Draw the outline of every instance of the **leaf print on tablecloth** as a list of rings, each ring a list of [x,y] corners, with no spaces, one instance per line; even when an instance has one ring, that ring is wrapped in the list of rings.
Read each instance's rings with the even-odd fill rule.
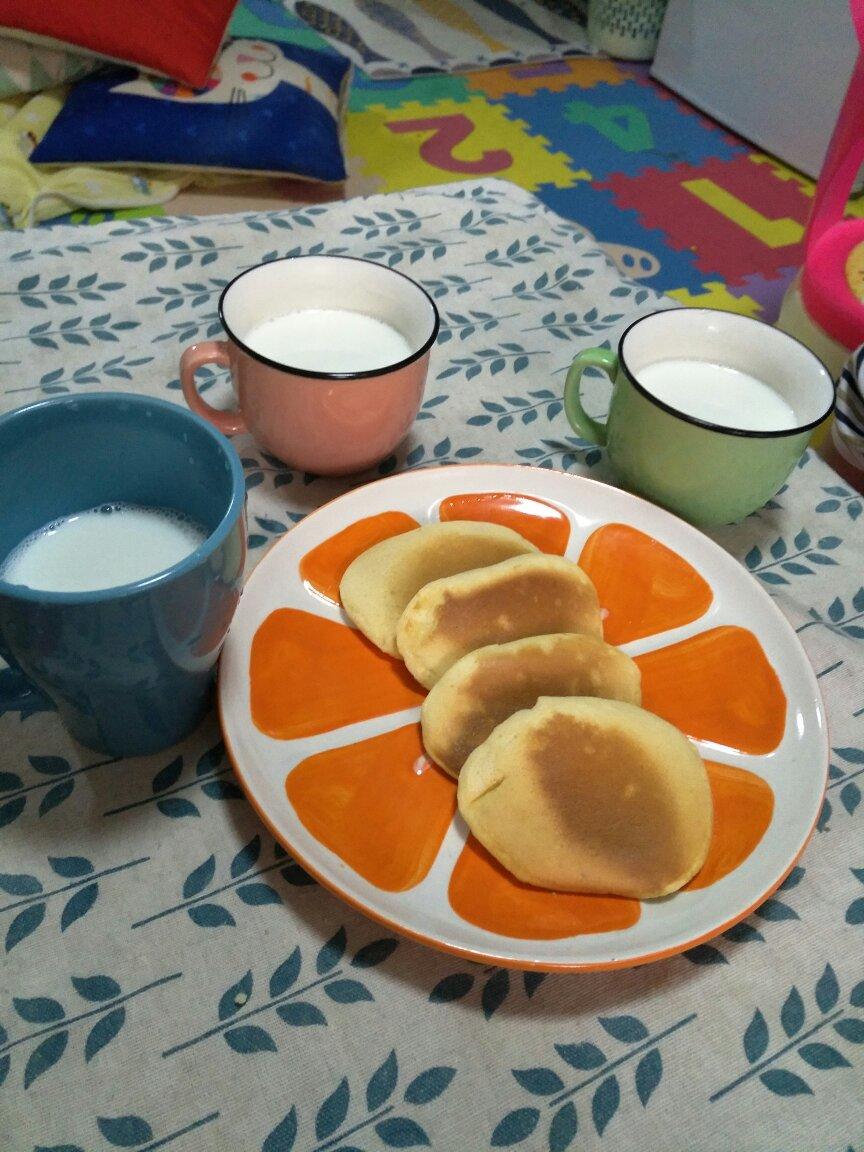
[[[25,874],[0,875],[0,890],[17,898],[0,907],[0,916],[8,912],[16,913],[5,933],[5,952],[10,951],[34,933],[44,922],[49,901],[59,896],[65,899],[59,919],[60,932],[64,932],[89,912],[95,904],[99,893],[98,880],[118,873],[148,861],[150,857],[142,857],[96,872],[92,862],[83,856],[48,857],[49,870],[67,883],[58,884],[51,878],[41,881],[37,877]],[[68,766],[67,761],[52,757],[52,767],[64,772]]]
[[[553,1095],[563,1090],[565,1086],[560,1076],[550,1068],[537,1067],[525,1069],[513,1069],[512,1074],[521,1087],[533,1094],[542,1096]]]
[[[97,1118],[97,1124],[102,1135],[113,1146],[126,1148],[135,1147],[154,1139],[154,1133],[149,1123],[139,1116],[133,1115],[127,1115],[114,1118]]]
[[[102,1049],[110,1043],[122,1028],[126,1020],[126,1009],[121,1007],[113,1010],[103,1017],[93,1026],[88,1035],[85,1044],[85,1062],[89,1063],[98,1053]]]
[[[837,561],[827,554],[842,545],[842,540],[835,536],[820,537],[814,545],[809,532],[802,528],[796,535],[791,547],[783,537],[778,537],[770,547],[770,558],[764,556],[762,551],[756,544],[745,554],[744,563],[748,570],[765,583],[771,585],[789,585],[788,576],[813,576],[817,567],[837,565]]]
[[[437,218],[437,213],[422,217],[407,208],[391,211],[372,211],[367,215],[353,215],[354,223],[340,229],[340,234],[362,237],[366,241],[374,240],[380,236],[390,237],[397,235],[402,231],[413,232],[419,231],[424,220]]]
[[[765,936],[749,922],[743,921],[723,932],[710,944],[702,944],[687,950],[681,954],[683,958],[694,964],[704,966],[730,963],[729,956],[719,946],[720,940],[726,940],[736,944],[765,943]],[[769,923],[794,920],[799,920],[798,913],[775,894],[763,903],[752,915]],[[777,893],[787,892],[797,887],[807,871],[800,865],[794,867],[778,889]]]
[[[537,256],[547,254],[563,246],[558,243],[548,239],[544,240],[537,234],[532,234],[523,241],[518,239],[511,242],[503,251],[496,247],[486,252],[483,260],[471,262],[473,264],[488,264],[498,268],[508,268],[523,264],[532,263]]]
[[[177,238],[165,240],[142,240],[136,249],[128,251],[120,256],[120,260],[129,263],[142,263],[149,260],[147,271],[152,273],[167,267],[176,270],[195,264],[204,267],[218,261],[222,252],[240,250],[243,246],[238,244],[218,246],[212,238],[202,235],[192,235],[188,241]]]
[[[402,1093],[402,1104],[394,1103],[401,1075],[401,1069],[396,1050],[391,1051],[365,1081],[365,1088],[353,1093],[347,1076],[342,1077],[306,1122],[310,1128],[307,1144],[320,1143],[321,1148],[338,1148],[340,1152],[358,1152],[358,1145],[368,1140],[370,1127],[386,1148],[433,1147],[429,1132],[413,1115],[405,1114],[404,1108],[423,1108],[442,1096],[450,1086],[457,1070],[450,1066],[431,1066],[413,1077]],[[266,1136],[261,1146],[261,1152],[292,1152],[302,1121],[297,1105],[293,1106]]]
[[[811,619],[796,629],[796,633],[800,634],[816,624],[824,625],[828,630],[851,639],[864,639],[864,625],[857,622],[864,620],[864,586],[861,586],[848,602],[836,595],[823,613],[811,607],[808,611]]]
[[[261,1052],[278,1052],[277,1047],[270,1033],[261,1027],[254,1025],[242,1025],[224,1032],[224,1037],[230,1048],[237,1053],[246,1054]]]
[[[16,263],[27,262],[35,258],[49,255],[60,257],[67,252],[73,252],[81,254],[89,254],[92,250],[90,245],[80,242],[75,244],[62,246],[53,246],[42,249],[36,249],[28,248],[17,251],[9,257],[10,263]]]
[[[34,1027],[31,1031],[9,1040],[7,1030],[0,1025],[0,1085],[7,1078],[15,1050],[32,1043],[23,1071],[23,1086],[26,1090],[65,1056],[72,1034],[84,1031],[83,1060],[88,1064],[119,1035],[127,1019],[126,1004],[154,989],[180,978],[181,973],[176,972],[124,993],[119,983],[110,976],[100,973],[71,977],[71,986],[81,1003],[68,1011],[61,1001],[52,997],[40,996],[25,998],[13,997],[12,1006],[19,1020]]]
[[[662,1058],[659,1049],[655,1048],[650,1050],[637,1064],[634,1080],[638,1096],[643,1107],[647,1105],[648,1101],[661,1080],[663,1072]]]
[[[125,287],[125,283],[113,281],[99,281],[98,273],[89,273],[72,283],[70,275],[66,274],[43,280],[38,274],[25,277],[19,281],[16,292],[0,292],[0,296],[5,295],[16,295],[23,306],[32,308],[45,309],[50,303],[60,305],[73,305],[77,302],[75,297],[86,300],[105,300],[105,294],[116,291]]]
[[[125,320],[113,321],[110,313],[105,313],[93,318],[86,325],[80,316],[61,321],[58,326],[54,327],[55,320],[51,320],[32,326],[27,332],[17,336],[0,337],[0,342],[13,340],[28,339],[36,347],[59,350],[61,343],[68,344],[90,346],[93,341],[102,342],[118,342],[122,333],[140,326],[139,321]]]
[[[174,1055],[221,1033],[231,1049],[240,1054],[278,1050],[273,1034],[263,1026],[260,1018],[272,1011],[289,1028],[328,1025],[327,1016],[320,1005],[312,1002],[321,993],[338,1006],[348,1006],[375,999],[366,985],[355,978],[348,978],[342,966],[349,942],[343,926],[317,952],[314,978],[308,970],[303,983],[298,987],[304,964],[301,948],[297,947],[270,972],[261,977],[267,982],[268,992],[266,999],[254,995],[255,979],[251,968],[221,994],[217,1009],[218,1024],[191,1038],[173,1046],[162,1053],[163,1057]],[[384,939],[371,942],[359,948],[348,966],[360,970],[369,969],[386,960],[396,948],[397,941]],[[254,1027],[246,1022],[254,1016],[256,1020]]]
[[[239,218],[248,228],[254,231],[269,232],[269,225],[281,230],[293,230],[294,223],[301,227],[311,228],[315,226],[314,218],[326,211],[326,207],[309,205],[299,209],[282,212],[262,212],[245,214]]]
[[[217,337],[224,331],[216,311],[191,317],[184,321],[172,323],[169,328],[152,338],[154,344],[176,339],[181,345],[197,339]]]
[[[281,963],[274,971],[269,982],[269,993],[272,998],[277,998],[286,992],[295,984],[300,972],[302,959],[299,947],[296,947],[286,960]]]
[[[167,1147],[175,1141],[213,1121],[221,1115],[218,1111],[214,1111],[173,1131],[157,1137],[151,1125],[142,1116],[135,1114],[124,1114],[113,1117],[97,1116],[95,1122],[99,1134],[109,1147],[116,1148],[135,1149],[147,1145],[153,1149]],[[37,1145],[33,1152],[86,1152],[82,1145],[65,1143],[61,1145]],[[95,1150],[96,1144],[89,1144],[88,1152]],[[276,1146],[266,1152],[280,1152]]]
[[[317,1140],[323,1140],[340,1128],[346,1118],[350,1101],[350,1090],[347,1078],[343,1078],[333,1092],[326,1098],[317,1111],[315,1122],[315,1135]]]
[[[560,340],[568,342],[576,338],[583,338],[616,326],[622,318],[622,313],[609,313],[601,317],[596,308],[591,308],[581,316],[574,312],[570,312],[559,314],[555,311],[544,314],[540,326],[526,328],[524,331],[544,331]]]
[[[406,260],[409,265],[414,266],[429,256],[433,262],[447,255],[447,247],[438,240],[406,239],[380,244],[375,248],[363,253],[363,259],[386,264],[390,268],[396,268]],[[455,241],[448,246],[453,247],[461,242]]]
[[[470,310],[465,314],[454,312],[442,312],[438,338],[436,342],[440,345],[450,342],[456,336],[461,342],[467,339],[478,331],[486,332],[491,331],[498,327],[501,321],[515,317],[517,313],[495,316],[490,313]]]
[[[505,369],[509,359],[513,373],[518,374],[528,367],[531,357],[549,355],[548,349],[527,349],[520,344],[513,342],[503,342],[500,346],[480,349],[475,354],[452,358],[449,362],[449,366],[435,376],[438,381],[462,374],[467,381],[473,379],[488,369],[490,375],[494,376]]]
[[[523,1107],[514,1110],[503,1117],[496,1126],[492,1134],[490,1143],[494,1147],[506,1147],[524,1141],[534,1132],[540,1120],[541,1114],[539,1109],[531,1107]]]
[[[344,953],[347,943],[345,928],[340,926],[336,933],[322,946],[316,959],[316,970],[318,974],[322,975],[332,970],[340,961]]]
[[[770,897],[754,910],[753,915],[762,920],[769,922],[779,922],[799,919],[798,913],[787,903],[779,898],[779,893],[788,893],[799,885],[806,873],[804,866],[796,865],[780,885],[774,896]]]
[[[828,767],[828,783],[818,825],[819,832],[830,832],[829,823],[834,813],[834,799],[839,798],[842,810],[849,816],[853,816],[861,803],[861,783],[856,779],[864,773],[864,748],[832,748],[833,756],[842,761],[843,765],[835,764],[833,758]],[[841,789],[834,797],[828,794],[835,793],[835,789]]]
[[[494,1127],[490,1140],[492,1147],[507,1147],[526,1141],[549,1114],[546,1144],[553,1152],[566,1152],[578,1133],[579,1119],[575,1098],[584,1089],[590,1089],[590,1114],[596,1133],[601,1137],[618,1112],[622,1096],[622,1072],[633,1067],[633,1084],[640,1103],[646,1107],[662,1080],[664,1068],[659,1045],[696,1018],[694,1013],[653,1034],[642,1020],[632,1014],[598,1017],[597,1022],[606,1035],[625,1048],[623,1052],[619,1048],[610,1055],[604,1048],[590,1040],[556,1044],[553,1049],[565,1066],[560,1070],[549,1066],[511,1069],[511,1074],[521,1088],[543,1101],[542,1106],[523,1106],[509,1111]],[[575,1084],[566,1085],[570,1068],[578,1073]]]
[[[845,922],[853,926],[858,926],[864,924],[864,896],[859,896],[850,903],[845,914]],[[852,868],[850,871],[859,883],[864,884],[864,868]]]
[[[431,453],[427,454],[426,446],[421,444],[409,450],[403,461],[404,469],[427,467],[437,467],[454,463],[461,463],[480,455],[483,449],[478,446],[464,446],[454,449],[450,437],[445,437],[432,447]],[[395,470],[399,462],[395,455],[387,458],[378,465],[377,471],[379,475],[387,475]]]
[[[185,306],[196,308],[209,303],[214,295],[220,294],[229,282],[227,278],[209,278],[206,282],[196,281],[183,283],[181,288],[169,286],[161,286],[156,289],[156,294],[140,298],[135,303],[145,306],[161,306],[163,312],[167,313]]]
[[[506,969],[487,967],[482,973],[486,978],[482,985],[480,1001],[484,1017],[488,1020],[506,1001],[512,989],[511,975]],[[429,996],[430,1003],[446,1004],[462,999],[471,992],[477,978],[474,974],[467,972],[457,972],[442,978],[432,990]],[[546,978],[546,973],[523,972],[520,977],[526,998],[530,999]]]
[[[198,759],[194,776],[178,784],[187,768],[183,756],[175,757],[155,774],[151,782],[151,795],[105,811],[104,816],[113,816],[155,802],[157,810],[164,816],[174,819],[189,817],[200,817],[200,810],[197,803],[176,794],[197,788],[204,797],[217,801],[243,799],[243,792],[233,779],[230,765],[225,763],[224,748],[221,741]]]
[[[101,383],[103,376],[113,379],[131,380],[133,373],[128,370],[152,362],[153,357],[148,356],[133,358],[122,355],[110,358],[99,365],[94,360],[72,370],[65,366],[60,367],[43,374],[38,384],[21,387],[14,387],[5,389],[6,394],[20,393],[38,391],[44,395],[65,394],[71,391],[70,385],[74,387],[84,387]]]
[[[457,230],[470,236],[481,236],[487,234],[488,229],[506,224],[506,217],[500,213],[483,208],[478,210],[470,209],[460,219]]]
[[[232,879],[237,879],[250,870],[259,859],[261,850],[261,838],[257,833],[248,843],[239,850],[231,861],[230,872]]]
[[[815,507],[816,512],[822,514],[832,513],[842,509],[845,514],[853,521],[857,520],[864,509],[864,503],[860,494],[842,485],[822,486],[822,490],[828,498],[821,501]]]
[[[242,904],[248,907],[281,904],[282,898],[277,889],[260,878],[276,871],[288,885],[296,887],[315,886],[315,881],[274,842],[272,842],[272,862],[260,864],[262,845],[260,833],[256,835],[234,855],[227,870],[222,865],[223,880],[217,880],[217,858],[212,853],[186,875],[181,886],[182,900],[132,923],[131,928],[136,929],[175,913],[185,911],[192,923],[204,928],[234,927],[237,922],[235,915],[221,902],[235,893]],[[199,760],[199,769],[205,777],[213,765],[219,762],[211,751]]]
[[[439,299],[451,294],[462,295],[469,291],[473,285],[489,281],[492,277],[484,277],[477,279],[469,280],[459,275],[444,275],[441,279],[421,279],[418,283],[435,299]]]
[[[23,1086],[26,1091],[37,1079],[55,1065],[62,1057],[68,1044],[69,1032],[65,1029],[54,1033],[41,1042],[33,1049],[28,1058],[24,1073]]]
[[[65,780],[52,786],[41,798],[38,811],[39,816],[43,816],[62,803],[71,796],[74,789],[74,781],[70,780]]]
[[[26,896],[42,892],[42,884],[36,877],[26,874],[0,874],[0,890],[14,896]]]
[[[212,853],[203,863],[191,871],[184,881],[182,891],[184,899],[189,899],[196,896],[208,887],[213,878],[215,871],[215,857]]]
[[[612,1075],[600,1083],[592,1098],[592,1117],[598,1136],[601,1136],[617,1111],[620,1103],[620,1087],[617,1076]]]
[[[778,1012],[779,1029],[771,1052],[771,1027],[765,1013],[756,1008],[742,1036],[742,1048],[750,1069],[709,1097],[712,1103],[733,1091],[755,1076],[772,1093],[779,1096],[812,1095],[814,1090],[809,1081],[797,1071],[775,1065],[777,1061],[796,1056],[808,1067],[822,1072],[851,1067],[852,1063],[846,1053],[828,1041],[834,1038],[826,1030],[829,1025],[838,1038],[854,1045],[864,1044],[864,1019],[853,1011],[864,1006],[864,980],[855,986],[848,997],[848,1008],[841,1003],[841,989],[834,968],[828,963],[817,980],[813,992],[818,1018],[811,1017],[808,1028],[808,1013],[803,997],[795,985],[789,990]]]
[[[374,998],[364,984],[356,980],[342,979],[333,981],[324,985],[324,992],[333,1001],[340,1004],[351,1004],[366,1000],[371,1002]]]
[[[542,300],[561,300],[563,294],[584,290],[583,280],[593,275],[593,270],[586,268],[572,268],[565,263],[554,269],[551,275],[545,271],[530,281],[520,280],[504,295],[492,297],[493,301],[501,299],[518,299],[524,302],[534,302]],[[597,309],[591,309],[583,319],[590,324],[598,318]]]
[[[247,537],[247,544],[250,550],[260,547],[285,533],[288,529],[288,525],[272,518],[255,516],[254,520],[257,525],[264,533],[250,533]],[[263,481],[263,474],[259,472],[247,475],[246,480],[247,491]],[[302,519],[304,514],[287,512],[285,517],[295,523]]]
[[[449,398],[447,394],[442,394],[424,401],[417,415],[416,420],[424,420],[436,418],[439,414],[431,410],[445,403]]]
[[[517,420],[526,425],[535,421],[541,412],[550,421],[559,415],[563,409],[563,403],[558,395],[549,388],[528,392],[526,396],[504,396],[495,401],[481,400],[481,406],[486,412],[470,417],[465,423],[472,426],[485,426],[495,421],[498,431],[503,431]]]
[[[293,1106],[280,1123],[271,1131],[262,1144],[262,1152],[291,1152],[294,1146],[298,1129],[296,1107]]]
[[[541,439],[537,445],[516,450],[516,456],[520,458],[520,462],[532,467],[551,468],[559,467],[563,470],[568,471],[578,466],[592,468],[604,458],[602,450],[577,437],[568,436],[560,440]],[[508,415],[498,421],[499,430],[510,425],[514,417]]]

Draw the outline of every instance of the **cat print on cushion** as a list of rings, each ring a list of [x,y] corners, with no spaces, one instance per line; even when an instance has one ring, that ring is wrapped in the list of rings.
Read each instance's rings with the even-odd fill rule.
[[[147,78],[140,74],[133,79],[119,83],[110,91],[161,100],[178,100],[200,104],[236,104],[256,101],[270,95],[281,82],[303,90],[320,102],[335,118],[338,110],[338,95],[315,73],[296,61],[287,59],[276,44],[254,40],[237,39],[225,46],[205,88],[192,89],[172,80],[157,77]]]

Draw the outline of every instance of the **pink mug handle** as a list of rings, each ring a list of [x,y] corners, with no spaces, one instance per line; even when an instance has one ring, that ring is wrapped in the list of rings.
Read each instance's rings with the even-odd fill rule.
[[[239,410],[222,410],[214,408],[201,397],[195,385],[195,374],[198,369],[211,363],[230,368],[229,341],[207,341],[187,347],[181,355],[180,366],[180,379],[183,395],[191,410],[210,422],[227,436],[248,431],[245,421]]]

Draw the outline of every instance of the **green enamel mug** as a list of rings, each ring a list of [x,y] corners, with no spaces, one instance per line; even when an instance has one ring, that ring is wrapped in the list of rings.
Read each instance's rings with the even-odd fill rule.
[[[579,352],[568,371],[563,402],[569,423],[580,436],[607,449],[617,480],[625,487],[701,526],[736,522],[764,505],[780,488],[806,448],[814,429],[829,417],[834,407],[834,382],[824,365],[804,344],[760,321],[712,309],[683,308],[656,312],[637,320],[624,331],[616,352],[598,347]],[[587,416],[581,400],[582,378],[587,368],[603,370],[612,382],[612,395],[605,424]]]

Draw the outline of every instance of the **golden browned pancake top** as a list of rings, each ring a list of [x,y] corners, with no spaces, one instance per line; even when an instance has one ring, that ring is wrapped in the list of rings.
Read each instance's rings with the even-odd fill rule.
[[[469,756],[459,777],[459,808],[472,830],[485,847],[522,881],[542,887],[572,891],[601,892],[645,898],[666,895],[684,885],[704,863],[711,835],[712,805],[707,773],[694,747],[676,728],[650,713],[624,702],[585,698],[542,698],[532,710],[519,712],[496,728],[490,737]]]
[[[517,711],[534,706],[540,696],[597,696],[640,704],[640,670],[628,656],[592,636],[567,633],[526,638],[499,645],[491,645],[477,650],[458,660],[433,687],[422,708],[423,737],[430,757],[455,776],[468,756],[496,726]]]
[[[460,657],[477,648],[527,637],[562,632],[584,633],[601,638],[602,628],[597,593],[589,579],[575,563],[560,557],[539,554],[517,557],[488,567],[432,582],[420,590],[408,605],[397,627],[397,646],[411,673],[428,688]]]
[[[340,596],[343,608],[351,621],[378,647],[394,656],[399,656],[396,640],[397,624],[406,606],[418,590],[431,581],[488,565],[516,556],[536,553],[537,549],[516,532],[503,526],[483,522],[453,521],[426,525],[380,542],[365,551],[348,566],[340,585]]]

